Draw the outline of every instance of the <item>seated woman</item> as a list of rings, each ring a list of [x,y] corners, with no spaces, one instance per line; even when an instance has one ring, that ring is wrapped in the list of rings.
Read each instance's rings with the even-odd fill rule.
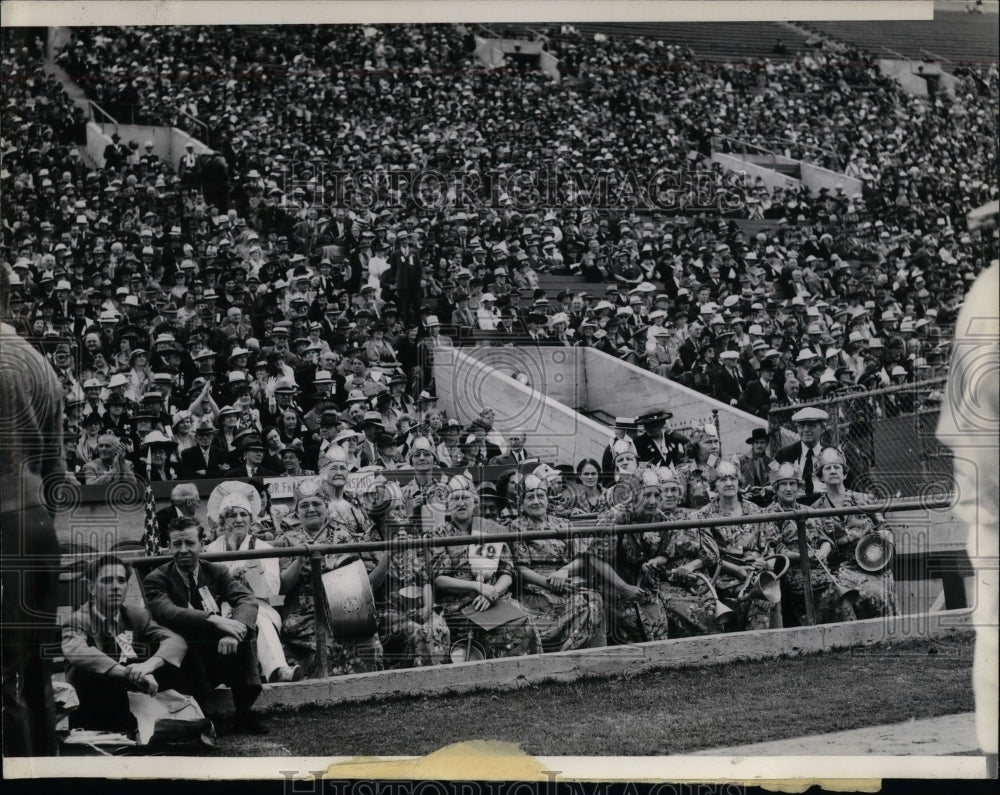
[[[567,538],[519,540],[513,544],[512,552],[520,586],[518,590],[519,601],[535,618],[545,651],[564,651],[574,649],[606,646],[603,599],[597,591],[585,587],[585,563],[583,557],[577,554],[575,540]],[[521,515],[510,524],[510,530],[521,532],[547,531],[551,530],[566,531],[571,527],[569,520],[548,514],[548,488],[544,480],[533,474],[528,474],[521,484]]]
[[[283,532],[272,543],[275,548],[300,546],[307,544],[329,544],[373,540],[368,530],[371,524],[356,507],[359,517],[353,517],[350,523],[342,521],[347,469],[346,458],[341,453],[332,464],[329,481],[320,477],[308,478],[296,484],[293,514],[283,518]],[[325,594],[313,595],[311,572],[313,562],[309,556],[296,556],[281,559],[281,592],[285,599],[285,612],[282,629],[282,639],[289,664],[301,664],[310,676],[317,676],[314,616],[314,598],[325,598]],[[383,653],[378,635],[360,638],[335,638],[328,632],[328,657],[331,675],[381,670]],[[323,572],[333,571],[351,558],[345,555],[326,555],[322,561]],[[335,514],[331,504],[339,506]]]
[[[695,572],[704,572],[710,577],[719,562],[719,551],[709,529],[701,528],[680,528],[642,533],[642,543],[653,556],[641,564],[646,587],[656,587],[669,617],[669,637],[682,637],[715,633],[723,631],[715,619],[715,600],[710,591],[699,578],[693,576]],[[693,511],[679,507],[682,490],[680,478],[674,469],[663,467],[658,469],[662,489],[661,521],[678,521],[691,518]]]
[[[718,477],[716,467],[719,461],[720,443],[715,427],[710,425],[699,430],[691,444],[688,453],[689,460],[678,467],[678,474],[681,479],[682,493],[681,504],[687,508],[698,509],[708,504],[715,496],[715,483]]]
[[[583,458],[576,467],[577,482],[574,489],[576,507],[580,509],[585,513],[595,513],[600,509],[602,502],[603,490],[601,486],[601,465],[593,458]]]
[[[667,639],[669,619],[666,607],[656,588],[646,589],[639,584],[643,576],[642,563],[655,556],[647,546],[646,534],[604,533],[580,540],[580,547],[587,552],[591,571],[603,589],[609,642],[625,643]],[[596,523],[599,529],[663,521],[660,509],[662,497],[661,485],[658,472],[652,468],[644,468],[620,481],[613,488],[620,493],[616,505],[598,515]]]
[[[816,623],[826,623],[855,620],[849,603],[841,597],[841,583],[831,575],[827,561],[834,547],[833,542],[823,533],[815,519],[806,522],[811,587]],[[790,566],[782,581],[783,626],[806,626],[805,590],[798,541],[798,529],[793,519],[772,522],[768,533],[774,540],[775,552],[787,556]],[[776,498],[764,508],[764,513],[776,513],[795,510],[802,510],[806,507],[797,502],[800,484],[794,465],[788,462],[778,465],[775,461],[769,477]]]
[[[431,549],[390,549],[370,555],[377,561],[370,577],[380,617],[379,634],[384,650],[384,659],[388,668],[405,668],[440,664],[449,661],[450,634],[446,621],[434,605],[432,559]],[[370,490],[369,514],[374,520],[373,533],[380,539],[407,539],[413,526],[407,500],[398,484],[381,478]]]
[[[875,572],[866,571],[858,565],[855,555],[858,542],[867,535],[876,533],[890,542],[894,541],[892,530],[880,514],[858,514],[844,517],[819,517],[810,520],[836,545],[834,573],[843,586],[857,589],[860,595],[854,606],[854,614],[860,619],[897,615],[897,608],[894,579],[890,566]],[[811,506],[818,509],[869,505],[873,501],[869,494],[847,490],[844,486],[845,464],[843,453],[836,448],[828,447],[820,453],[818,465],[820,479],[826,485],[826,492]]]
[[[506,543],[484,543],[437,547],[432,561],[436,599],[444,608],[444,615],[454,638],[478,636],[487,644],[486,654],[491,657],[506,657],[541,653],[542,641],[533,618],[509,593],[515,573],[509,549]],[[436,527],[432,534],[441,538],[452,536],[479,536],[502,532],[502,528],[494,522],[475,516],[479,499],[472,481],[465,476],[459,475],[449,480],[447,502],[449,519]],[[490,610],[504,622],[488,629],[482,625],[491,623]]]
[[[742,591],[754,569],[766,568],[765,556],[770,554],[772,545],[762,523],[740,523],[714,526],[712,533],[722,556],[722,577],[718,580],[717,589],[721,599],[738,613],[738,629],[764,629],[772,627],[778,613],[775,603],[762,598],[743,598]],[[724,518],[761,514],[761,508],[739,496],[739,470],[733,462],[723,461],[717,465],[717,495],[696,514],[698,519]]]

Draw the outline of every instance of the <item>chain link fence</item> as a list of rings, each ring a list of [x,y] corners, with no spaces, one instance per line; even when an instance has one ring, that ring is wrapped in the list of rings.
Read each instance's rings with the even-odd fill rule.
[[[792,416],[806,406],[821,409],[831,415],[823,436],[823,444],[839,447],[847,458],[847,487],[883,497],[948,496],[952,491],[952,464],[950,451],[939,444],[935,435],[946,381],[944,377],[868,391],[838,392],[812,402],[772,408],[769,418],[769,432],[773,451],[798,439]]]

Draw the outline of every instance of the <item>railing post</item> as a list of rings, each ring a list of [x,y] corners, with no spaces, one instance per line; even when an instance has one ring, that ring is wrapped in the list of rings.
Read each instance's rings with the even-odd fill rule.
[[[316,670],[319,677],[329,677],[328,639],[331,633],[329,615],[329,610],[322,578],[324,556],[318,552],[312,552],[311,557],[311,578],[314,612],[314,629],[316,648]]]
[[[806,526],[806,519],[800,516],[796,521],[798,548],[803,579],[803,591],[806,615],[806,625],[811,626],[816,625],[815,609],[813,601],[813,594],[811,582],[811,574]]]

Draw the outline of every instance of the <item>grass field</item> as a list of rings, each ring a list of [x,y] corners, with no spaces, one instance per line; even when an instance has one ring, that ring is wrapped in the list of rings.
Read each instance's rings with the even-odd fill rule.
[[[353,755],[424,755],[451,743],[475,739],[513,741],[531,755],[662,755],[858,728],[974,710],[971,680],[972,634],[943,640],[921,640],[808,656],[654,672],[632,677],[545,684],[512,691],[403,699],[342,706],[309,706],[293,710],[274,710],[267,715],[271,733],[263,738],[222,737],[219,748],[208,755],[225,756],[294,754],[306,756]]]

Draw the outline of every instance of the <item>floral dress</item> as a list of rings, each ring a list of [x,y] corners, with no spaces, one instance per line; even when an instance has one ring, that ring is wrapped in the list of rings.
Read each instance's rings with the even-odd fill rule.
[[[289,593],[285,594],[284,615],[281,637],[289,664],[297,663],[303,666],[309,676],[318,676],[314,614],[314,596],[312,586],[312,559],[307,557],[301,566],[299,581]],[[383,669],[383,650],[378,634],[363,638],[335,638],[332,632],[328,632],[327,652],[330,675],[376,671]],[[288,528],[272,543],[275,548],[300,546],[308,543],[323,544],[346,543],[374,540],[370,533],[370,523],[361,532],[355,531],[362,523],[360,517],[351,524],[328,522],[320,535],[315,537],[299,525]],[[343,561],[344,555],[327,555],[322,563],[324,573],[334,570]],[[282,573],[293,564],[294,557],[281,558],[280,564]],[[368,556],[363,560],[370,573],[376,562],[373,556]]]
[[[716,633],[721,631],[715,620],[715,601],[709,590],[699,578],[677,578],[669,576],[670,572],[699,560],[704,564],[698,570],[710,578],[719,560],[718,547],[708,530],[701,528],[682,528],[643,533],[643,542],[652,557],[664,557],[666,561],[662,568],[667,576],[661,576],[656,586],[669,618],[669,637],[683,637]],[[691,518],[692,512],[683,508],[676,508],[672,511],[663,513],[662,521],[678,521]]]
[[[708,464],[699,464],[692,460],[681,465],[677,471],[681,480],[682,492],[681,502],[686,508],[699,509],[708,504],[715,496],[714,486],[718,476],[714,467]]]
[[[520,603],[533,614],[545,651],[563,651],[584,648],[594,648],[606,645],[606,637],[603,599],[599,592],[587,587],[583,578],[575,576],[568,578],[566,591],[561,595],[534,584],[522,584],[518,594]],[[544,578],[561,569],[576,557],[576,545],[572,539],[551,538],[547,539],[532,539],[514,542],[512,552],[515,566],[529,568]],[[549,516],[540,522],[522,514],[509,525],[511,530],[522,532],[569,529],[570,523],[564,518]]]
[[[816,622],[825,623],[855,620],[853,610],[839,599],[838,584],[816,560],[810,562],[810,579]],[[803,575],[800,562],[793,562],[782,579],[782,600],[786,617],[793,617],[802,626],[807,625],[806,616]],[[797,523],[790,519],[770,523],[770,533],[774,541],[776,554],[799,553]],[[811,552],[817,552],[824,543],[833,543],[814,519],[806,522],[807,543]],[[763,509],[765,513],[776,513],[788,510],[776,500]],[[829,557],[826,566],[830,566]]]
[[[669,637],[669,614],[667,605],[655,584],[644,588],[643,596],[636,601],[623,597],[610,588],[605,590],[607,632],[610,640],[621,644],[665,639]],[[581,550],[611,566],[622,579],[629,584],[643,586],[642,563],[654,556],[649,544],[651,533],[613,535],[606,533],[579,540]],[[645,524],[648,520],[636,517],[630,505],[619,505],[599,513],[596,522],[598,526]],[[653,521],[662,521],[662,515],[658,514]]]
[[[844,587],[858,589],[860,596],[854,607],[856,618],[863,619],[897,615],[897,610],[894,578],[890,566],[879,572],[867,572],[859,567],[854,556],[858,540],[880,528],[871,514],[858,514],[843,517],[818,517],[809,520],[831,539],[835,545],[839,566],[833,570]],[[847,491],[841,507],[862,506],[871,504],[871,497],[863,492]],[[835,508],[825,493],[813,504],[814,508]]]
[[[423,550],[417,549],[393,550],[388,563],[384,581],[375,596],[380,615],[379,632],[387,668],[405,668],[440,664],[448,660],[450,648],[450,634],[446,621],[439,610],[432,610],[429,617],[424,618],[424,606],[422,598],[416,606],[406,601],[401,592],[405,588],[416,588],[422,595],[424,586],[432,583],[433,571],[429,571]],[[375,553],[378,558],[387,553]]]
[[[508,591],[497,602],[524,611],[523,616],[496,627],[483,634],[463,612],[475,599],[477,594],[470,591],[455,592],[436,587],[435,600],[444,607],[444,616],[454,638],[468,637],[469,633],[483,638],[487,644],[489,657],[507,657],[542,653],[542,640],[533,617]],[[503,575],[516,576],[508,544],[501,544],[440,546],[435,549],[432,566],[435,577],[443,575],[474,582],[481,578],[484,583],[494,585]],[[502,528],[493,521],[474,516],[470,534],[502,532]],[[445,522],[434,528],[433,535],[439,537],[466,535],[449,522]],[[491,573],[482,563],[485,559],[495,561],[495,567]],[[474,562],[479,572],[473,571]]]
[[[739,629],[768,629],[777,623],[778,605],[762,598],[750,599],[741,597],[740,593],[745,583],[735,576],[723,573],[717,580],[716,589],[722,601],[737,612]],[[712,536],[722,552],[740,558],[746,553],[754,552],[763,556],[770,554],[772,543],[763,523],[742,523],[711,527]],[[762,512],[758,506],[744,499],[739,499],[739,513],[724,512],[720,506],[719,499],[715,498],[697,512],[696,517],[700,519],[720,518],[733,516],[758,514]]]

